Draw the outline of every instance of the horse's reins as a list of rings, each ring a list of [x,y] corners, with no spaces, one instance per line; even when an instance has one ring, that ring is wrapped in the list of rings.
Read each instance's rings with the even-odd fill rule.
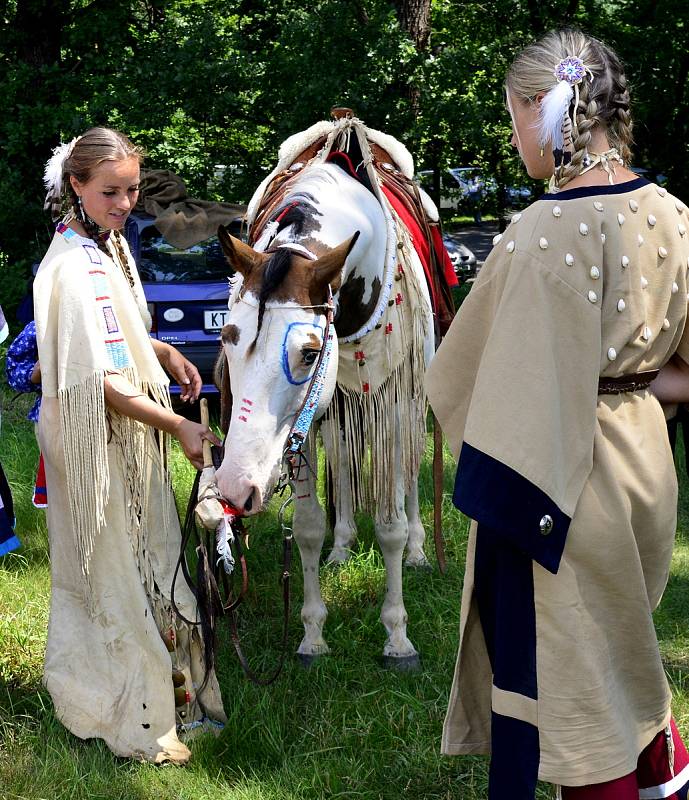
[[[235,598],[231,593],[231,584],[224,569],[218,570],[219,558],[212,569],[208,556],[211,547],[213,532],[208,532],[206,545],[199,534],[199,544],[196,549],[199,562],[197,584],[195,588],[186,560],[185,554],[192,533],[196,529],[194,514],[201,472],[197,473],[188,505],[179,557],[173,577],[171,599],[173,608],[178,616],[189,625],[200,626],[200,621],[189,620],[180,612],[175,600],[174,589],[180,568],[198,603],[204,600],[200,598],[202,578],[207,578],[203,589],[209,606],[210,622],[213,634],[215,616],[228,616],[232,642],[245,675],[255,684],[265,686],[272,684],[281,673],[287,653],[290,606],[290,584],[293,542],[293,530],[285,521],[285,512],[293,500],[294,485],[299,479],[301,470],[305,467],[314,472],[302,450],[321,397],[332,348],[333,301],[330,286],[326,303],[316,306],[300,306],[306,309],[322,309],[326,319],[322,346],[303,401],[295,414],[283,452],[281,474],[274,493],[282,495],[288,489],[289,493],[280,508],[278,516],[283,536],[283,567],[280,579],[283,596],[283,629],[279,665],[268,678],[260,677],[252,670],[243,651],[237,623],[238,609],[248,592],[248,570],[241,540],[247,535],[242,520],[243,512],[231,506],[224,498],[213,495],[221,504],[225,515],[224,524],[230,525],[233,536],[229,546],[235,548],[242,574],[242,588]],[[210,442],[203,440],[204,467],[214,466]],[[200,403],[202,424],[208,425],[208,408],[205,399]],[[219,572],[227,602],[223,601],[215,572]]]

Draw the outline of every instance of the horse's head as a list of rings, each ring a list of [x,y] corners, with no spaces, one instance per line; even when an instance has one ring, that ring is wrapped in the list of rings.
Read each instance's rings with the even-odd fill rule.
[[[219,490],[232,505],[248,514],[258,513],[271,496],[278,481],[283,451],[291,428],[306,396],[324,344],[329,287],[337,291],[345,261],[357,238],[358,234],[316,259],[308,258],[285,245],[270,253],[257,252],[221,229],[219,235],[228,262],[240,276],[230,299],[228,321],[222,331],[222,343],[228,366],[233,403],[223,462],[216,474]],[[319,404],[320,413],[328,406],[334,390],[337,370],[337,338],[332,330],[334,343]]]

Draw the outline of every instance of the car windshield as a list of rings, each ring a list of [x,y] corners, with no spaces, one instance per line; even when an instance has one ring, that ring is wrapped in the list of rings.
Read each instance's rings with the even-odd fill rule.
[[[231,271],[226,261],[218,238],[212,237],[189,248],[181,249],[171,245],[153,226],[142,231],[139,270],[143,282],[199,282],[225,280]]]

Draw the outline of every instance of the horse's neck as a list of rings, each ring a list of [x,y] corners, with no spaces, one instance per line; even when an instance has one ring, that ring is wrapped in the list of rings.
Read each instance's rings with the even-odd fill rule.
[[[331,168],[337,170],[335,174],[336,184],[324,199],[323,236],[334,246],[350,238],[358,231],[359,236],[344,266],[340,288],[336,295],[337,310],[335,324],[338,335],[341,339],[351,336],[364,328],[374,314],[380,301],[385,275],[387,244],[388,234],[385,215],[378,200],[369,190],[337,168]]]
[[[295,196],[310,196],[313,200],[315,224],[294,240],[306,245],[311,244],[317,257],[348,240],[358,231],[360,235],[345,265],[342,277],[342,286],[350,279],[363,279],[366,284],[373,284],[375,280],[382,281],[384,267],[387,235],[385,217],[377,198],[360,183],[332,164],[324,164],[313,167],[294,187]]]

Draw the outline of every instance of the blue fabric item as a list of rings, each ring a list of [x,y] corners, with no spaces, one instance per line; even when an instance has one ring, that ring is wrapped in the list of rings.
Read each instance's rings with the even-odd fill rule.
[[[623,194],[643,187],[650,183],[647,179],[640,177],[635,179],[618,184],[610,185],[604,185],[584,186],[571,189],[565,189],[560,192],[554,193],[545,193],[538,199],[547,200],[566,200],[592,196]]]
[[[477,531],[474,572],[474,594],[493,674],[493,683],[497,688],[537,700],[538,696],[536,661],[536,624],[532,559],[479,524]],[[502,800],[506,797],[517,800],[534,800],[540,757],[538,727],[518,719],[492,713],[491,719],[491,760],[489,774],[489,800]]]
[[[21,543],[19,539],[16,535],[12,535],[12,536],[4,541],[0,540],[0,556],[2,556],[17,549],[21,547]]]
[[[536,643],[536,625],[533,577],[533,563],[530,557],[479,524],[477,531],[474,572],[474,592],[493,673],[493,683],[498,688],[537,700]]]
[[[21,544],[13,529],[15,525],[13,503],[10,488],[1,465],[0,466],[0,556],[18,548]]]
[[[8,383],[17,392],[37,392],[38,396],[33,406],[26,417],[33,422],[38,422],[41,399],[40,387],[30,381],[30,377],[35,364],[38,360],[38,353],[36,339],[35,321],[31,321],[24,328],[8,348],[6,363],[6,372]]]
[[[511,542],[515,548],[526,554],[552,573],[557,573],[571,519],[559,509],[544,492],[514,470],[492,457],[464,442],[461,451],[455,481],[453,504],[469,517],[486,526],[487,535]],[[541,534],[541,520],[549,515],[553,522],[551,531],[546,535]]]
[[[540,759],[540,750],[538,728],[526,722],[493,713],[491,721],[491,758],[489,774],[488,800],[534,800]]]

